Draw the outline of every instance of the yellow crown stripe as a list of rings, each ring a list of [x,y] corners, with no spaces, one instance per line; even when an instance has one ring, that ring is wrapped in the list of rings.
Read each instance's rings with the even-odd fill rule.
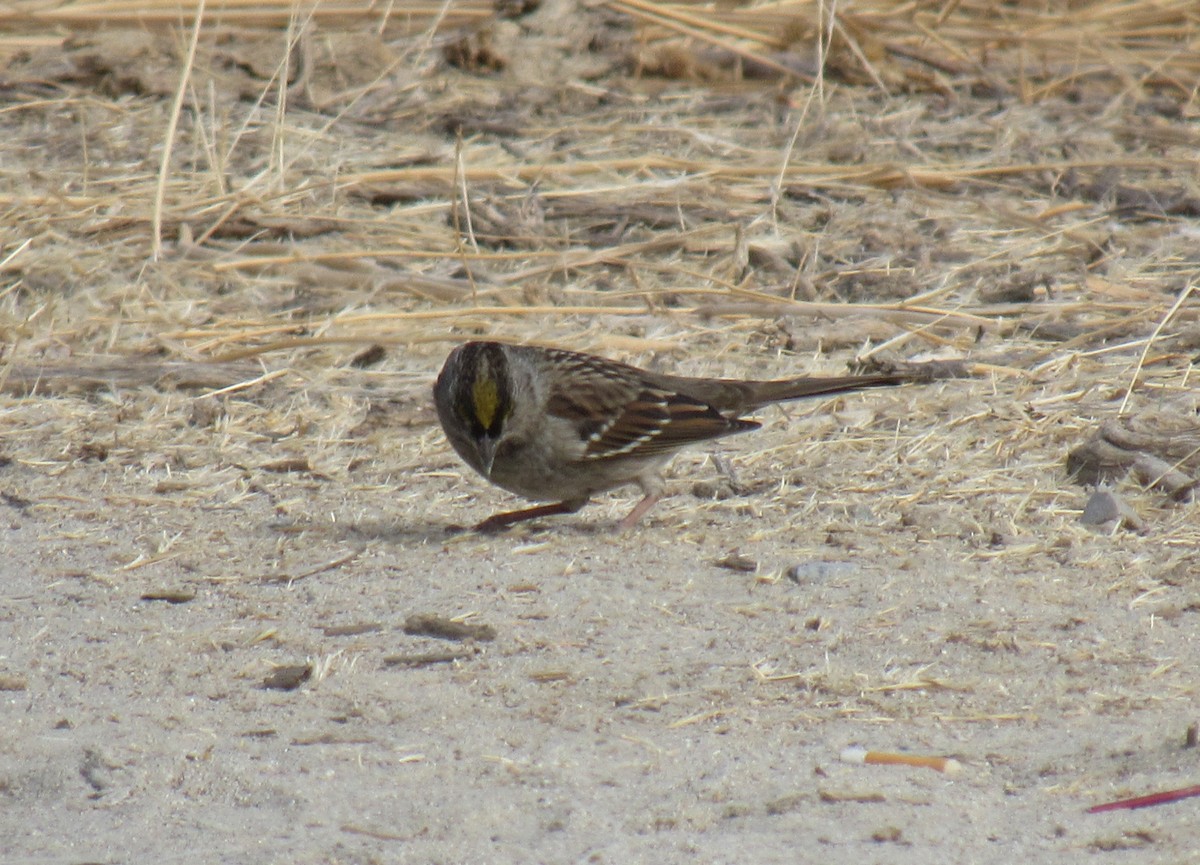
[[[484,429],[491,429],[500,406],[500,394],[495,380],[488,378],[477,378],[472,389],[472,398],[476,419]]]

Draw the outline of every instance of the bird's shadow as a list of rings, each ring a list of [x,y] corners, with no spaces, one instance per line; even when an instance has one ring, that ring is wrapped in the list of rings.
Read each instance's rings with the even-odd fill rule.
[[[370,519],[353,521],[310,522],[301,520],[275,521],[269,527],[278,534],[303,534],[337,538],[344,541],[376,541],[400,546],[437,544],[468,537],[484,540],[494,539],[500,541],[511,539],[525,541],[550,535],[561,535],[565,533],[593,537],[611,534],[618,530],[613,523],[547,518],[539,519],[493,531],[479,531],[474,526],[434,520],[409,520],[401,521]]]

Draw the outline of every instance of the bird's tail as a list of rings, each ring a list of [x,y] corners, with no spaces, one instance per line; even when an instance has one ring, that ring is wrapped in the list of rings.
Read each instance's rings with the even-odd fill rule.
[[[867,388],[898,385],[908,381],[907,377],[891,374],[880,373],[876,374],[821,377],[801,377],[783,380],[753,382],[750,391],[750,402],[759,406],[772,403],[858,390]]]

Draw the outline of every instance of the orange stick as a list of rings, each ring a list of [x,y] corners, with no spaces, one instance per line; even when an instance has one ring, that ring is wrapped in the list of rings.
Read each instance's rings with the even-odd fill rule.
[[[953,774],[962,770],[960,761],[947,757],[876,751],[870,751],[860,747],[849,747],[842,751],[841,758],[844,762],[877,765],[901,765],[931,768],[944,773]]]

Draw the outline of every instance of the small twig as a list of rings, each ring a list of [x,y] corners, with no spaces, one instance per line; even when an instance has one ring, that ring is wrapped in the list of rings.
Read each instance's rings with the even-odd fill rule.
[[[158,261],[162,253],[162,222],[166,183],[169,172],[172,152],[183,102],[194,63],[207,0],[198,0],[192,34],[179,82],[169,114],[167,129],[164,136],[163,152],[155,192],[152,220],[152,242],[151,257],[152,261]]]
[[[424,653],[391,655],[383,658],[384,667],[417,667],[468,660],[476,656],[479,652],[473,650],[452,650]]]
[[[463,232],[464,228],[473,253],[478,255],[479,249],[473,229],[463,153],[464,145],[461,128],[456,131],[454,171],[454,187],[459,190],[459,195],[455,196],[452,207],[456,250],[472,287],[472,300],[477,303],[477,289],[473,276],[473,271],[466,258],[463,243]],[[460,201],[461,203],[461,221],[460,218]]]
[[[1188,798],[1200,796],[1200,785],[1193,786],[1127,799],[1110,802],[1088,808],[1086,813],[1098,813],[1116,810],[1129,810],[1165,804]]]
[[[1195,281],[1189,281],[1174,303],[1155,328],[1140,355],[1124,397],[1117,413],[1118,416],[1124,414],[1139,376],[1149,352],[1152,346],[1165,326],[1180,308],[1192,292],[1195,286]]]
[[[260,582],[269,583],[294,583],[323,572],[337,568],[354,560],[360,555],[360,551],[354,551],[336,559],[315,567],[307,571],[294,575],[283,573],[269,575],[262,578]]]

